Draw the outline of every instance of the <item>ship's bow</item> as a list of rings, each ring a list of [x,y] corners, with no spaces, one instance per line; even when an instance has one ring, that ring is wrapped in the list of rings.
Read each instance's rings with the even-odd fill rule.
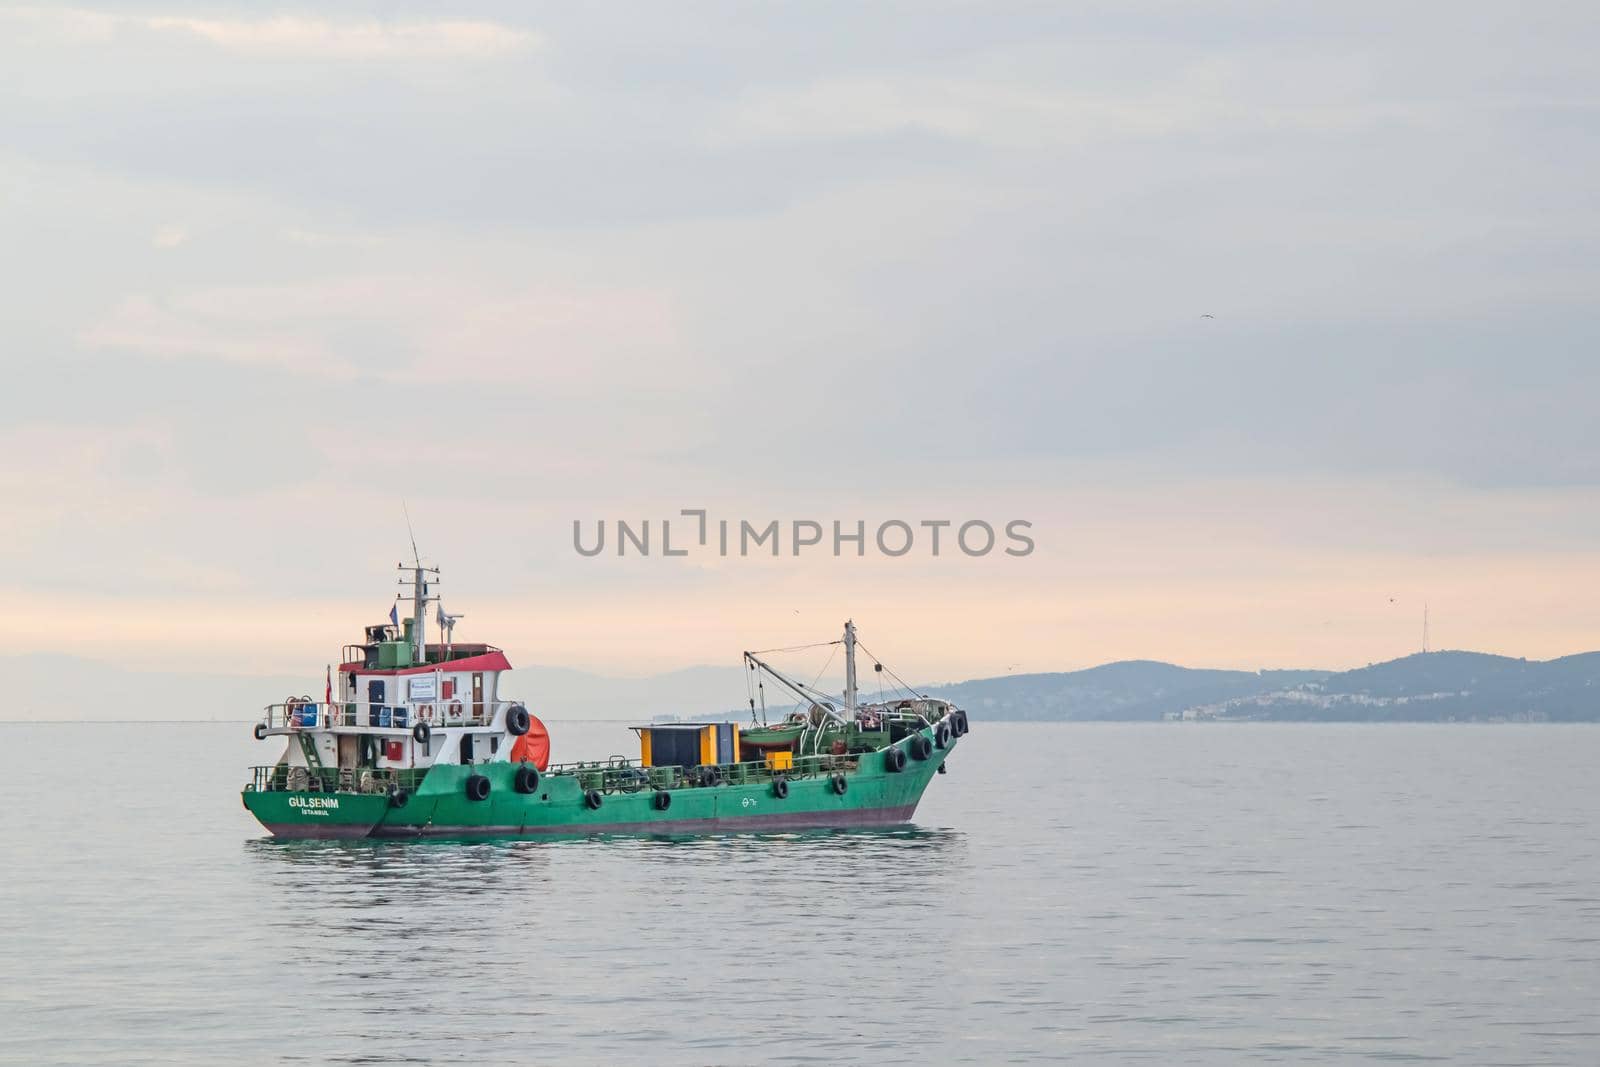
[[[366,837],[384,817],[389,807],[388,797],[380,794],[338,793],[246,789],[242,794],[244,806],[276,837],[290,839],[346,839]]]

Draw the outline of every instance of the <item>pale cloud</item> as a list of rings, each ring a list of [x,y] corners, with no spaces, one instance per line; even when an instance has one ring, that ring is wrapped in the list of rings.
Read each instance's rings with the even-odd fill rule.
[[[334,20],[311,16],[280,16],[266,19],[210,18],[151,13],[124,14],[86,8],[58,8],[27,6],[0,10],[0,19],[22,23],[72,39],[105,41],[127,31],[143,31],[178,36],[234,52],[266,56],[359,59],[385,58],[404,59],[455,57],[481,58],[527,50],[541,43],[538,33],[489,21],[453,19],[413,20]]]
[[[1213,136],[1218,134],[1299,130],[1346,132],[1382,123],[1425,124],[1438,120],[1437,108],[1418,102],[1375,98],[1359,57],[1301,62],[1255,57],[1191,62],[1146,83],[1096,87],[1060,77],[1029,78],[1003,71],[945,75],[839,77],[802,85],[752,91],[733,104],[716,137],[786,140],[875,136],[910,131],[1012,148],[1084,145],[1108,139]]]
[[[396,382],[449,380],[552,385],[613,381],[606,366],[626,361],[633,384],[670,382],[680,333],[671,294],[654,289],[581,287],[563,283],[527,284],[509,290],[484,280],[431,279],[405,275],[362,275],[283,285],[195,288],[164,296],[138,294],[125,297],[80,337],[86,345],[134,351],[163,358],[185,357],[274,366],[317,377],[346,380],[363,375]],[[351,323],[372,324],[372,328],[352,340]]]
[[[151,243],[155,247],[161,249],[175,248],[187,242],[190,236],[188,230],[180,225],[168,225],[158,229],[152,237]]]

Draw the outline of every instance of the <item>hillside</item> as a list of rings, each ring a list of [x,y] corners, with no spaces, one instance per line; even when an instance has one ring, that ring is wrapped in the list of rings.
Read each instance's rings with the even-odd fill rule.
[[[1306,670],[1256,672],[1196,669],[1149,661],[1120,662],[1076,672],[1006,676],[929,687],[929,691],[952,700],[979,716],[1002,720],[1053,721],[1186,719],[1191,720],[1343,721],[1600,721],[1600,651],[1540,662],[1472,652],[1448,651],[1419,654],[1344,672]]]
[[[929,687],[928,691],[950,700],[985,718],[1031,721],[1154,720],[1197,706],[1268,693],[1329,675],[1322,671],[1273,671],[1257,672],[1186,668],[1153,660],[1120,661],[1076,672],[1012,675]]]
[[[1540,662],[1465,651],[1447,651],[1415,655],[1338,674],[1269,694],[1228,700],[1208,708],[1196,709],[1196,717],[1253,718],[1287,721],[1600,721],[1600,651]]]

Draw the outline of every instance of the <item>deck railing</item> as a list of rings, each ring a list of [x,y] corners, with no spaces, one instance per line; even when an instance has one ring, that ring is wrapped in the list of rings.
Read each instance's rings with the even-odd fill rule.
[[[601,761],[586,761],[551,765],[547,773],[553,775],[576,776],[581,788],[598,790],[603,793],[639,791],[645,789],[674,789],[769,781],[779,777],[791,780],[810,778],[855,769],[859,764],[859,755],[825,755],[796,757],[791,768],[776,769],[765,760],[693,767],[671,766],[644,767],[635,761],[620,756]]]
[[[452,700],[396,703],[293,701],[269,705],[265,709],[265,725],[271,729],[355,728],[409,730],[421,721],[433,726],[490,726],[501,710],[521,702],[513,700],[485,701],[477,702]]]
[[[315,768],[280,764],[252,767],[250,788],[258,792],[287,791],[385,793],[392,784],[414,790],[428,771],[424,768]]]

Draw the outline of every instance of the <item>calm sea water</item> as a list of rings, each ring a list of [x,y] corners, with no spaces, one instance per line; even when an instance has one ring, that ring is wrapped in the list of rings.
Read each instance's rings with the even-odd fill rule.
[[[0,904],[0,1060],[10,1063],[479,1063],[1018,1062],[1082,1058],[1131,1063],[1434,1059],[1483,1064],[1600,1063],[1600,728],[1549,726],[1012,725],[979,722],[931,787],[912,830],[664,841],[333,844],[268,842],[235,795],[259,750],[243,725],[11,725],[0,727],[0,777],[7,797]],[[619,724],[553,724],[557,759],[596,756],[631,747]]]

